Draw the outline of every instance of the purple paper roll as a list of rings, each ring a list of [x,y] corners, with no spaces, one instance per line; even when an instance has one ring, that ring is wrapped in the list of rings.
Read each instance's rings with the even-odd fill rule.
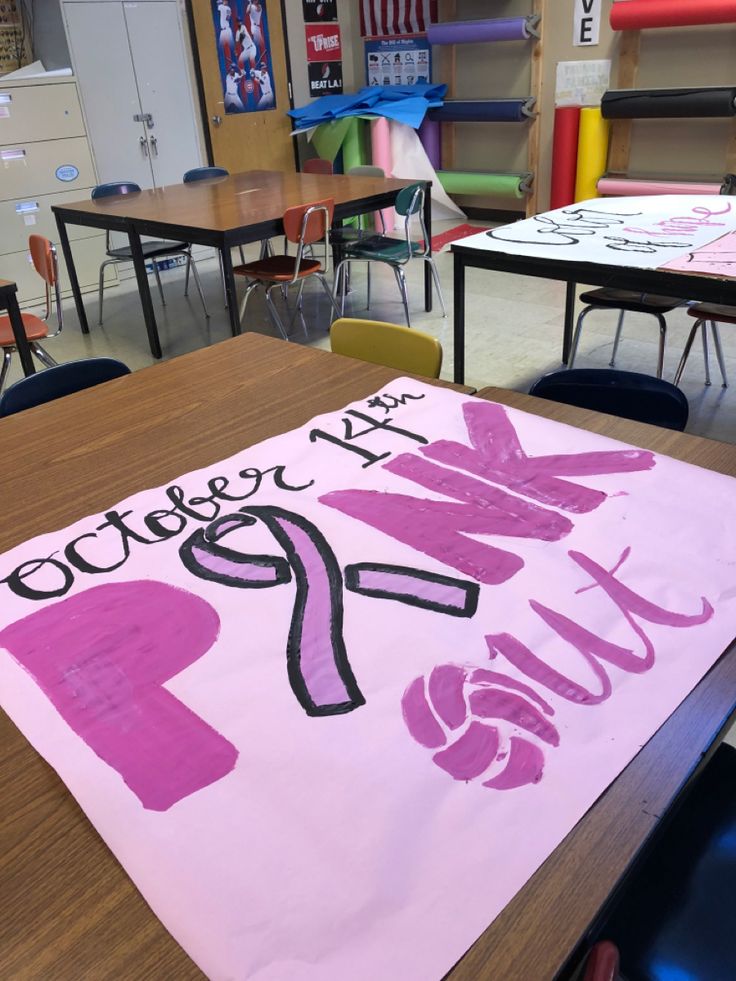
[[[419,138],[426,152],[432,166],[436,170],[441,169],[441,127],[439,122],[431,120],[426,115],[418,131]]]
[[[476,43],[516,40],[527,40],[530,36],[528,17],[509,18],[440,23],[427,26],[427,36],[430,44],[437,45]]]

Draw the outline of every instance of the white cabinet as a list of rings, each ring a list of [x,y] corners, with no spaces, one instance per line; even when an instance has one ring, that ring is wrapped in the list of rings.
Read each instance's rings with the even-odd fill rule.
[[[133,3],[116,0],[64,0],[63,9],[73,64],[77,77],[100,182],[132,180],[145,189],[180,182],[185,170],[204,164],[198,120],[179,5],[175,0],[139,0]]]

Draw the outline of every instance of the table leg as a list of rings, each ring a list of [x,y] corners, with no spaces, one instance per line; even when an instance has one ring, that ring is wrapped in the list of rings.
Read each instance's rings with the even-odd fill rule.
[[[72,253],[66,229],[66,225],[62,217],[57,214],[56,219],[60,242],[66,265],[81,331],[85,334],[89,334],[89,327]]]
[[[432,212],[431,187],[428,183],[425,188],[424,203],[424,211],[423,215],[425,228],[428,241],[429,253],[431,256],[432,220]],[[429,262],[424,262],[424,277],[425,309],[428,313],[432,311],[433,299],[433,280]]]
[[[150,348],[152,356],[158,359],[162,358],[162,352],[149,285],[148,276],[145,265],[145,258],[142,251],[140,236],[136,228],[131,225],[128,229],[128,235],[131,248],[132,256]]]
[[[568,365],[572,342],[574,322],[574,313],[576,297],[576,282],[567,282],[566,287],[566,297],[565,314],[563,334],[562,363]]]
[[[15,292],[6,294],[4,301],[13,332],[15,343],[25,375],[32,375],[36,371],[27,338]]]
[[[465,264],[462,258],[458,253],[454,253],[454,383],[464,385],[465,367]]]
[[[230,319],[231,331],[233,336],[238,336],[241,332],[236,286],[233,268],[231,253],[229,244],[223,246],[221,250],[223,271],[228,305],[228,312]]]

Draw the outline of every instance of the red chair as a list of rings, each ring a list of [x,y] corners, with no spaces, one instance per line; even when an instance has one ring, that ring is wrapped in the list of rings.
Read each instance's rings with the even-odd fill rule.
[[[31,351],[45,367],[57,366],[57,362],[40,345],[39,340],[56,336],[61,332],[63,324],[62,318],[61,294],[58,276],[58,262],[55,246],[47,239],[38,235],[31,235],[29,239],[29,250],[34,267],[45,283],[46,310],[42,318],[28,312],[22,312],[21,317]],[[0,369],[0,393],[4,386],[13,353],[16,349],[15,340],[9,317],[3,314],[0,318],[0,346],[3,352],[3,363]],[[56,330],[51,333],[47,322],[52,312],[52,289],[57,323]]]
[[[287,249],[290,242],[297,246],[296,255],[292,256],[287,253],[265,257],[253,262],[240,265],[234,268],[234,273],[249,280],[240,309],[240,322],[243,323],[246,307],[251,294],[260,286],[264,286],[267,308],[282,336],[287,340],[297,312],[301,313],[301,303],[304,284],[309,277],[317,278],[328,297],[333,308],[339,317],[339,310],[324,276],[328,270],[330,253],[329,234],[334,212],[334,199],[324,199],[309,204],[290,208],[282,215]],[[298,282],[299,290],[296,307],[286,328],[271,298],[273,288],[282,288],[285,293]],[[323,255],[320,259],[314,256],[313,251],[317,246],[323,249]],[[310,249],[310,257],[305,257],[305,249]]]
[[[312,158],[304,162],[302,169],[303,173],[331,175],[335,172],[331,161],[318,158]]]

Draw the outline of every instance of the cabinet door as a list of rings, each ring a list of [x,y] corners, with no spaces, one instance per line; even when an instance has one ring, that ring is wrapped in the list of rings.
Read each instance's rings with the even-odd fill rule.
[[[148,134],[155,186],[180,183],[185,170],[201,165],[203,161],[197,131],[194,100],[187,65],[187,57],[177,3],[173,0],[152,0],[144,3],[124,2],[123,7],[139,95],[143,113],[151,116],[153,122]]]
[[[77,75],[90,138],[100,182],[128,180],[136,182],[143,188],[153,187],[153,180],[146,129],[143,123],[134,119],[142,112],[136,84],[122,4],[113,2],[63,2],[74,68]]]

